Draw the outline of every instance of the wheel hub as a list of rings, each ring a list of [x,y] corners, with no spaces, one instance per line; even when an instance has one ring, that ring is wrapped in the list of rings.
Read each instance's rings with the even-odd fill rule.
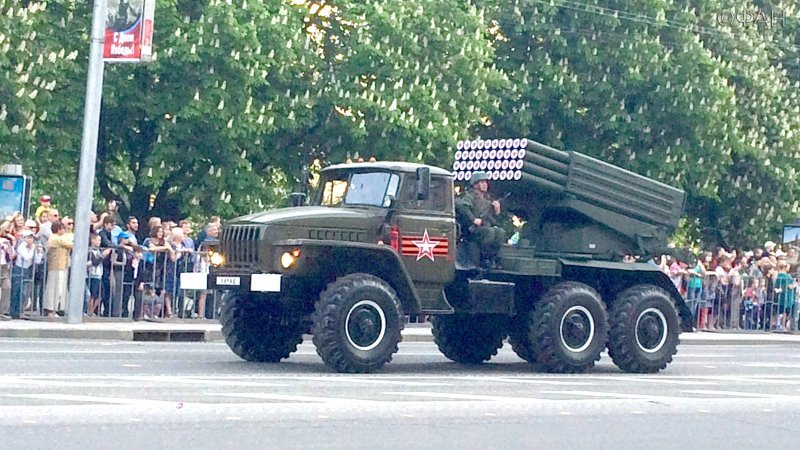
[[[635,325],[635,335],[637,344],[643,352],[654,353],[663,348],[667,338],[668,324],[665,316],[658,308],[649,308],[641,312]]]
[[[568,309],[562,317],[560,328],[560,334],[563,345],[571,352],[579,353],[585,350],[591,345],[595,332],[595,325],[593,317],[590,311],[585,307],[576,305]]]
[[[346,336],[350,344],[358,350],[370,350],[378,346],[384,337],[386,330],[386,318],[382,308],[373,301],[369,300],[361,300],[354,305],[348,313],[345,323],[345,328]]]

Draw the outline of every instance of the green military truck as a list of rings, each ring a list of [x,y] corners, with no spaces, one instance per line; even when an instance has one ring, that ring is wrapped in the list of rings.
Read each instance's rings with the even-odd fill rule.
[[[684,206],[683,191],[575,152],[563,152],[526,139],[460,141],[452,170],[403,162],[375,162],[334,165],[321,170],[316,191],[293,207],[247,215],[226,223],[211,259],[214,265],[204,285],[183,287],[225,290],[220,316],[224,339],[235,353],[249,362],[277,362],[294,352],[305,334],[311,334],[319,356],[336,372],[363,373],[378,370],[397,352],[406,315],[431,315],[433,338],[444,356],[459,363],[476,364],[489,360],[508,338],[515,353],[535,366],[554,373],[584,372],[592,368],[606,347],[615,365],[630,373],[653,373],[665,368],[676,352],[681,329],[691,331],[692,315],[670,279],[653,264],[623,262],[624,255],[652,255],[663,251],[668,236],[677,225]],[[501,247],[498,269],[483,270],[463,257],[470,244],[455,212],[454,200],[476,170],[486,171],[491,179],[491,194],[504,198],[504,209],[526,221],[515,244]]]

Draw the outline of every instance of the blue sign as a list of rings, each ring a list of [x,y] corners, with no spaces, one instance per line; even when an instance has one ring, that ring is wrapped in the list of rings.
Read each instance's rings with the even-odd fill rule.
[[[0,221],[17,212],[22,212],[27,218],[30,196],[30,183],[27,177],[16,175],[0,175]]]

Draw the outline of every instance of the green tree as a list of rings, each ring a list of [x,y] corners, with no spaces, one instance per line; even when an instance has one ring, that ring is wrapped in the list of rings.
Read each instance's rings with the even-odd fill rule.
[[[208,1],[162,0],[157,3],[154,62],[144,65],[106,65],[96,184],[102,198],[122,197],[124,210],[143,218],[153,215],[169,217],[218,214],[228,217],[282,202],[300,165],[316,160],[342,162],[348,153],[445,163],[456,140],[497,109],[499,102],[493,94],[504,83],[502,73],[490,68],[494,51],[488,44],[487,25],[473,6],[458,1],[432,2],[416,0],[394,5],[348,1],[337,2],[216,0]],[[89,19],[86,7],[67,0],[50,2],[37,26],[44,30],[48,24],[69,18],[69,26],[32,40],[41,55],[68,42],[67,54],[79,56],[73,64],[62,64],[56,89],[49,100],[29,106],[59,119],[38,124],[32,152],[14,156],[24,158],[42,184],[59,189],[59,196],[74,198],[74,185],[63,180],[75,179],[80,137]]]
[[[492,134],[528,136],[565,149],[581,151],[685,189],[689,195],[687,208],[690,221],[698,217],[707,240],[739,245],[772,231],[794,206],[797,188],[792,174],[796,163],[788,149],[793,146],[798,116],[791,113],[796,104],[787,79],[773,62],[778,55],[773,45],[762,45],[763,31],[753,28],[733,31],[717,24],[716,13],[722,9],[755,7],[732,2],[712,1],[693,2],[693,7],[660,1],[568,1],[518,0],[511,2],[486,2],[498,29],[497,65],[507,73],[513,85],[503,100],[502,109],[507,113],[494,119]]]

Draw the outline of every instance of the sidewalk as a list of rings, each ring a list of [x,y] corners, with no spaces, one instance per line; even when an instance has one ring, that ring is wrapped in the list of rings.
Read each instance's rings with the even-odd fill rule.
[[[160,322],[148,321],[95,321],[72,325],[62,320],[0,320],[0,338],[42,338],[65,339],[91,339],[137,341],[192,341],[199,342],[223,340],[219,323],[211,321]],[[683,345],[751,345],[800,344],[800,334],[765,333],[757,332],[696,332],[681,334],[680,338]],[[403,342],[432,342],[430,324],[406,324],[403,334]],[[305,341],[310,341],[310,336],[306,336]]]

